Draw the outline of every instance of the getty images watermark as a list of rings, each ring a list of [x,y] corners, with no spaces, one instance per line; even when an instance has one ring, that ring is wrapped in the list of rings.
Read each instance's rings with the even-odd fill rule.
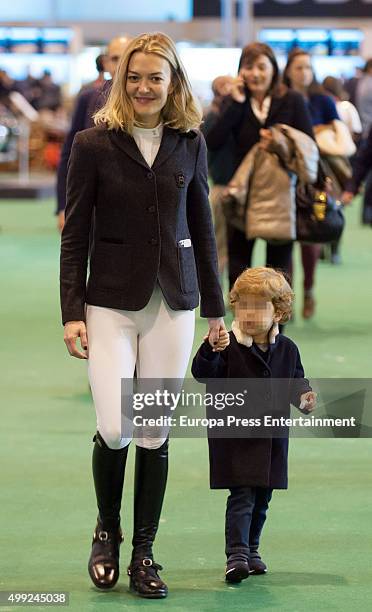
[[[311,388],[318,394],[317,405],[311,415],[301,410],[302,379],[262,379],[208,379],[202,381],[170,379],[122,379],[122,428],[124,436],[141,437],[160,437],[169,434],[175,437],[200,437],[204,436],[225,438],[274,437],[299,436],[306,437],[372,437],[372,379],[318,379],[309,381]]]

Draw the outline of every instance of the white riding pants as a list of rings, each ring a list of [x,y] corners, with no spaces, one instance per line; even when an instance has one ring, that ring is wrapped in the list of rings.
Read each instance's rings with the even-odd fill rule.
[[[139,311],[130,311],[87,305],[86,319],[89,349],[88,374],[96,412],[98,430],[109,448],[114,449],[125,448],[135,436],[137,445],[148,449],[158,448],[163,444],[168,434],[164,427],[159,429],[159,435],[151,427],[151,436],[146,436],[144,428],[140,437],[134,433],[131,437],[123,436],[122,428],[121,391],[121,378],[132,379],[136,366],[137,378],[166,379],[175,379],[184,380],[193,344],[195,321],[194,310],[175,311],[168,306],[162,294],[160,287],[157,285],[147,306]]]

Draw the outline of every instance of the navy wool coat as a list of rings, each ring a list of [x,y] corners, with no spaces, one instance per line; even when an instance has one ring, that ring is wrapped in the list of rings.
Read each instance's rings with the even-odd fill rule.
[[[215,241],[208,195],[206,146],[202,133],[194,131],[183,133],[165,126],[159,152],[150,169],[133,139],[127,132],[110,130],[105,127],[96,127],[76,133],[68,169],[66,220],[62,234],[60,280],[62,317],[63,323],[74,320],[85,320],[85,304],[135,311],[145,308],[158,282],[169,306],[174,310],[195,309],[201,299],[201,316],[214,318],[224,315],[223,297],[219,283]],[[88,260],[89,264],[89,278],[86,284]]]
[[[249,348],[237,342],[234,334],[230,332],[230,344],[224,351],[214,353],[207,340],[202,344],[194,358],[192,366],[192,374],[197,379],[235,378],[242,379],[265,379],[265,384],[258,388],[253,384],[250,390],[248,380],[247,387],[249,394],[248,401],[244,404],[245,417],[253,416],[249,409],[251,404],[253,414],[257,415],[258,404],[262,411],[275,416],[290,416],[290,403],[299,406],[301,394],[311,390],[304,373],[298,349],[294,342],[287,337],[280,334],[276,337],[275,345],[269,345],[267,361],[262,357],[254,344]],[[284,489],[288,487],[288,437],[252,438],[247,437],[223,438],[213,437],[209,433],[210,485],[212,489],[253,486]],[[274,392],[278,388],[271,379],[285,379],[280,381],[280,393]]]

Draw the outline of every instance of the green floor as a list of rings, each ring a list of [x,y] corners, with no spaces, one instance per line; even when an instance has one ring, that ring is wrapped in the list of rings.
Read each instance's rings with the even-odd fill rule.
[[[204,440],[172,440],[170,478],[156,550],[156,559],[166,567],[162,575],[171,589],[167,601],[143,601],[128,593],[125,568],[130,551],[133,455],[128,466],[124,500],[124,524],[128,535],[122,549],[122,576],[118,588],[110,593],[97,592],[91,585],[85,568],[96,514],[90,472],[91,438],[96,424],[85,375],[85,363],[69,358],[63,344],[58,302],[58,258],[59,240],[52,215],[53,203],[0,202],[0,323],[1,419],[0,590],[70,591],[70,610],[132,610],[141,606],[155,611],[274,610],[282,612],[323,610],[348,611],[354,608],[363,611],[372,609],[371,551],[372,547],[372,444],[370,440],[330,440],[296,439],[291,442],[290,490],[275,493],[261,549],[271,571],[265,576],[252,577],[239,587],[227,587],[222,579],[224,562],[223,545],[224,493],[208,490],[206,445]],[[313,377],[371,377],[372,344],[372,230],[358,226],[358,205],[347,211],[348,225],[342,249],[344,262],[339,268],[321,263],[317,278],[318,308],[315,319],[304,323],[300,317],[301,293],[299,289],[295,320],[286,331],[299,344],[307,373]],[[200,342],[206,324],[198,322],[196,344]],[[296,264],[296,287],[300,289],[301,269]],[[255,263],[261,263],[262,249],[259,245]]]

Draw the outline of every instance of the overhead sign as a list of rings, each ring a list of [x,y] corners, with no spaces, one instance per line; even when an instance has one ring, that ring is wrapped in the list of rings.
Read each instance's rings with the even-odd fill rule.
[[[254,2],[254,15],[257,17],[365,17],[372,17],[372,0],[250,0]],[[194,17],[219,17],[221,14],[221,0],[194,0]]]
[[[258,17],[268,17],[272,16],[279,17],[357,17],[372,17],[372,0],[259,0],[254,2],[254,14]]]

